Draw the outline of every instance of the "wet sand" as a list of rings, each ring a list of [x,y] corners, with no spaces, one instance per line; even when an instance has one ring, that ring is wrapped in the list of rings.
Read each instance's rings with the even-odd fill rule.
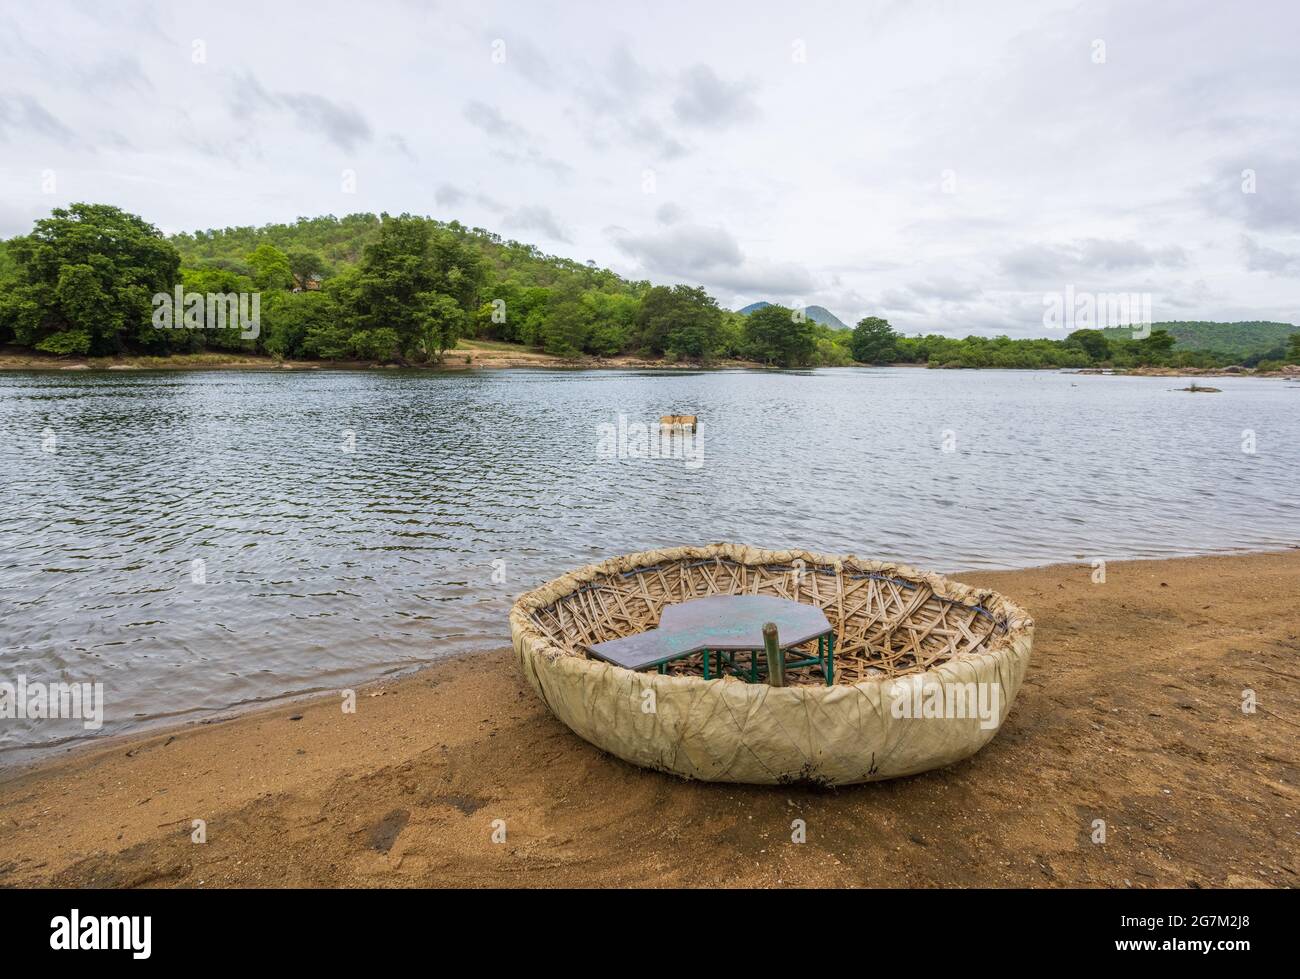
[[[957,766],[905,779],[837,790],[699,784],[629,766],[583,742],[551,717],[519,677],[508,648],[457,658],[400,680],[361,689],[350,715],[331,697],[118,741],[0,776],[0,886],[726,886],[1296,886],[1300,881],[1300,764],[1300,549],[1280,553],[1109,564],[1106,584],[1092,584],[1088,564],[955,576],[998,589],[1033,612],[1037,625],[1033,662],[1007,722],[989,747]],[[794,819],[806,822],[806,843],[790,842]],[[1256,691],[1257,712],[1240,709],[1246,688]],[[206,843],[192,842],[194,819],[206,822]],[[1106,843],[1091,841],[1097,819],[1106,822]]]

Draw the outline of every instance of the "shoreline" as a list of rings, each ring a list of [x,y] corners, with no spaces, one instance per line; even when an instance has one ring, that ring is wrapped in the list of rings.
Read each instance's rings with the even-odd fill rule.
[[[567,359],[528,348],[471,343],[448,351],[441,362],[427,364],[405,364],[344,360],[280,360],[263,354],[230,354],[210,351],[198,353],[161,356],[132,355],[96,358],[79,357],[67,358],[31,352],[0,351],[0,372],[68,372],[201,371],[226,370],[311,372],[408,370],[435,373],[481,369],[505,369],[538,368],[558,370],[635,369],[678,370],[775,369],[755,362],[721,359],[703,363],[622,356],[607,358],[585,356]]]
[[[209,720],[125,734],[0,772],[0,886],[289,886],[827,885],[910,886],[1298,886],[1294,841],[1300,817],[1294,715],[1300,703],[1293,663],[1300,640],[1300,552],[1293,550],[1110,563],[1106,585],[1092,585],[1086,563],[955,575],[958,580],[996,588],[1028,608],[1039,624],[1029,676],[1002,731],[984,751],[951,768],[899,780],[839,790],[693,783],[626,765],[582,741],[555,720],[521,679],[508,649],[453,656],[411,673],[357,687],[356,714],[343,714],[335,694],[304,697]],[[808,844],[791,845],[788,826],[793,817],[807,820]],[[1111,838],[1101,847],[1089,839],[1092,818],[1106,818]],[[1239,710],[1243,688],[1256,690],[1260,709],[1252,716]],[[494,819],[507,821],[507,843],[489,841]],[[207,843],[190,842],[195,818],[206,820]]]
[[[770,371],[782,369],[752,361],[720,359],[704,363],[629,356],[563,358],[534,349],[481,341],[461,341],[461,345],[446,352],[442,361],[432,364],[400,364],[366,361],[282,360],[264,354],[231,354],[212,351],[161,356],[133,355],[95,358],[81,357],[70,358],[12,349],[0,351],[0,372],[70,372],[197,371],[228,370],[309,372],[411,370],[435,373],[481,369],[635,370],[693,371],[744,370]],[[1280,370],[1260,372],[1252,369],[1146,367],[1130,368],[1066,368],[952,367],[910,362],[873,365],[856,363],[842,366],[866,369],[877,367],[969,371],[992,370],[1062,373],[1081,376],[1198,377],[1256,377],[1300,380],[1300,365],[1290,365]],[[804,367],[790,370],[813,371],[829,367]]]
[[[25,745],[0,748],[0,785],[16,774],[34,770],[61,759],[69,759],[104,747],[144,740],[156,736],[166,736],[196,727],[235,721],[265,711],[326,700],[336,696],[341,687],[330,686],[306,691],[288,692],[219,707],[205,708],[179,708],[158,716],[144,718],[125,730],[93,737],[72,737],[39,745]],[[1180,553],[1158,557],[1122,557],[1108,564],[1156,564],[1172,561],[1190,561],[1206,558],[1249,558],[1300,552],[1300,544],[1278,544],[1268,547]],[[456,659],[476,657],[509,646],[503,645],[450,653],[442,657],[402,667],[394,671],[357,680],[349,688],[361,692],[370,688],[404,681]],[[996,569],[976,569],[941,573],[956,581],[972,580],[981,575],[1030,574],[1085,566],[1074,562],[1059,561],[1046,564]]]

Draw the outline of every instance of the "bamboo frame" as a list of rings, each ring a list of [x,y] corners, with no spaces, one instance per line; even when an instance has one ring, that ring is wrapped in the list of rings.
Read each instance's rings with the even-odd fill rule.
[[[530,609],[532,623],[560,653],[588,659],[582,647],[654,628],[665,605],[717,594],[764,594],[820,606],[833,626],[835,645],[835,686],[922,672],[958,657],[1005,647],[1012,631],[1008,613],[1024,617],[1016,626],[1032,625],[1019,609],[990,592],[979,592],[935,575],[849,558],[820,559],[748,563],[731,556],[732,545],[717,545],[692,551],[694,556],[667,556],[627,570],[609,569],[609,564],[553,601]],[[789,669],[785,681],[792,686],[825,684],[819,666]],[[704,677],[702,655],[671,662],[668,675]],[[812,646],[816,640],[790,651],[792,660]]]

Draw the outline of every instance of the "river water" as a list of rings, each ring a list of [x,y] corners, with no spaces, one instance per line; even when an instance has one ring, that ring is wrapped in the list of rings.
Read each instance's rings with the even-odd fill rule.
[[[1001,371],[949,371],[897,368],[789,372],[486,371],[476,372],[37,372],[0,374],[0,681],[102,682],[105,720],[96,731],[75,720],[0,718],[0,765],[82,739],[300,693],[336,689],[455,653],[508,643],[507,611],[515,595],[560,572],[602,557],[650,547],[722,540],[860,554],[945,571],[1274,548],[1300,543],[1300,382],[1247,378],[1213,379],[1221,394],[1180,393],[1184,380]],[[697,441],[648,459],[640,426],[666,413],[699,415]]]

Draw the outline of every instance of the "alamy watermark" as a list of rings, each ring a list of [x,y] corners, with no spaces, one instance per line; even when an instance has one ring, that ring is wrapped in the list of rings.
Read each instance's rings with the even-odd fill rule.
[[[1152,315],[1152,293],[1095,293],[1075,290],[1074,285],[1067,285],[1063,291],[1043,293],[1043,324],[1045,328],[1072,331],[1082,329],[1102,329],[1116,327],[1131,327],[1133,339],[1145,339],[1151,335]]]
[[[98,730],[102,727],[104,714],[104,685],[99,681],[76,683],[29,681],[26,676],[20,674],[15,682],[0,681],[0,720],[15,719],[75,719],[83,721],[83,729]]]
[[[78,908],[72,908],[68,915],[59,915],[51,918],[49,946],[52,950],[119,950],[130,951],[134,960],[150,959],[152,917],[147,915],[82,915]]]
[[[152,298],[153,307],[152,324],[157,329],[239,329],[242,339],[255,339],[260,333],[260,292],[248,293],[209,293],[187,292],[178,284],[172,293],[155,293]]]
[[[697,424],[663,424],[659,422],[630,422],[625,414],[619,413],[616,423],[602,423],[597,426],[596,454],[599,459],[627,458],[632,459],[682,459],[689,470],[698,468],[703,464],[704,454],[703,435]]]
[[[1000,722],[1001,684],[984,682],[944,683],[919,674],[897,678],[889,688],[891,716],[897,719],[978,719],[982,730],[994,730]]]

